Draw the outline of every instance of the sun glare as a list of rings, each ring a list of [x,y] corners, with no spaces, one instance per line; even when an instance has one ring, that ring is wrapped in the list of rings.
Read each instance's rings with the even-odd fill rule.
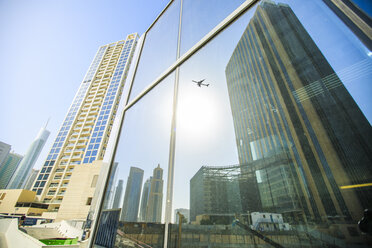
[[[203,88],[194,87],[186,89],[188,92],[183,95],[185,97],[180,97],[180,100],[178,104],[177,134],[192,142],[207,142],[211,137],[216,136],[219,124],[218,107],[218,102],[216,98],[213,94],[213,89],[209,88]]]

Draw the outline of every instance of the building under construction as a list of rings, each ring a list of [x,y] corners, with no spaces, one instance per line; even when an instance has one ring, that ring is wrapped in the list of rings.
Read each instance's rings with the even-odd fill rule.
[[[302,220],[303,211],[300,204],[299,198],[291,169],[291,160],[284,149],[270,156],[253,161],[248,164],[225,166],[202,166],[190,181],[190,220],[195,222],[196,216],[208,214],[212,215],[219,214],[245,214],[248,212],[274,212],[283,214],[289,220]]]

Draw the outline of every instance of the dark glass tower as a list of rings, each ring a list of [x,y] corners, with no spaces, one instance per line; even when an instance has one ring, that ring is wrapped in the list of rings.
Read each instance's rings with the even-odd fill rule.
[[[346,189],[342,186],[369,183],[372,176],[372,135],[371,126],[333,69],[288,5],[264,1],[258,7],[236,47],[226,67],[226,77],[234,123],[239,160],[243,177],[247,177],[242,198],[248,195],[250,200],[243,203],[243,211],[269,211],[283,213],[296,219],[322,221],[336,218],[342,220],[357,220],[362,216],[364,208],[371,207],[372,191],[367,188]],[[255,202],[261,204],[251,205]]]
[[[143,176],[144,172],[141,168],[131,167],[130,169],[130,173],[128,178],[126,188],[123,205],[120,220],[123,221],[131,222],[135,222],[137,221],[139,206],[141,191]]]

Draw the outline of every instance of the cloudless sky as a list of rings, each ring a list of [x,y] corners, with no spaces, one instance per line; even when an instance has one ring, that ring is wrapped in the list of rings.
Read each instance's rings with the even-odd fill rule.
[[[47,128],[51,133],[47,142],[35,166],[39,168],[45,159],[61,125],[76,92],[99,46],[120,40],[125,39],[128,34],[136,32],[141,36],[169,2],[169,0],[78,0],[0,0],[0,104],[1,108],[0,121],[0,141],[10,144],[15,152],[23,155],[49,117],[51,118]]]

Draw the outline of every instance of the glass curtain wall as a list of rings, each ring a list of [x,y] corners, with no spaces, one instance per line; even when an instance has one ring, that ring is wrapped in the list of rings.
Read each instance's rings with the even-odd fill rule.
[[[322,0],[202,1],[180,0],[172,2],[146,35],[138,67],[132,80],[131,102],[125,107],[121,131],[112,161],[108,185],[117,183],[109,180],[123,180],[123,189],[117,195],[119,204],[109,206],[104,200],[94,243],[106,247],[348,247],[355,245],[366,247],[372,245],[365,210],[372,208],[372,114],[370,97],[372,93],[372,23],[369,14],[360,15],[342,0]],[[108,229],[112,230],[110,235],[104,235]]]

